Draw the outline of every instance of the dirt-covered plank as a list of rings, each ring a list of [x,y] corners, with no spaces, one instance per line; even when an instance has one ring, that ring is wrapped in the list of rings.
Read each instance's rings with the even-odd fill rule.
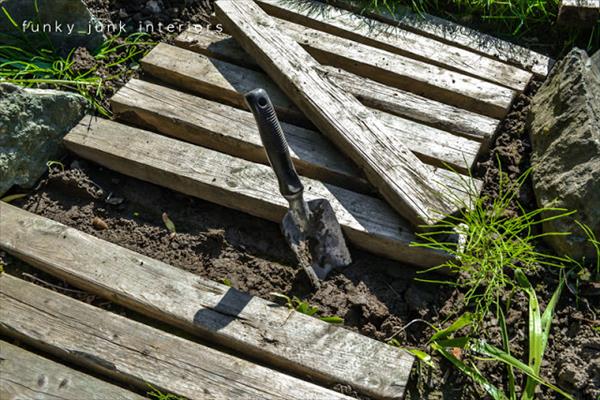
[[[588,26],[593,26],[600,18],[600,0],[561,0],[559,6],[559,11],[557,19],[558,24],[569,25],[579,26],[583,25]]]
[[[463,136],[486,143],[492,138],[499,124],[498,120],[439,102],[374,81],[331,66],[319,66],[318,70],[329,77],[339,86],[353,94],[366,106],[427,124]],[[204,55],[208,57],[244,67],[248,69],[259,70],[260,68],[255,62],[230,36],[212,31],[206,31],[198,33],[188,29],[175,39],[175,43],[178,47]]]
[[[364,16],[323,3],[311,2],[291,2],[287,0],[258,0],[259,5],[271,15],[280,18],[368,45],[376,47],[442,67],[464,73],[517,90],[523,91],[532,77],[532,73],[505,63],[407,30],[398,28],[394,28],[387,24]]]
[[[268,166],[251,162],[212,150],[111,121],[87,117],[64,138],[66,147],[81,156],[118,172],[183,193],[279,223],[287,210],[287,202],[279,193],[276,177]],[[324,198],[329,200],[348,239],[358,247],[389,258],[424,267],[438,265],[448,259],[447,255],[409,245],[416,240],[413,229],[384,202],[375,198],[310,179],[303,179],[307,199]]]
[[[253,115],[249,112],[144,81],[132,80],[111,99],[113,110],[119,119],[132,122],[143,127],[255,162],[268,164]],[[369,186],[358,172],[357,168],[318,132],[287,124],[282,124],[290,145],[294,160],[302,175],[347,188],[364,192],[370,191]],[[396,129],[392,131],[397,134],[395,140],[401,141],[424,162],[435,166],[446,167],[465,173],[474,163],[480,147],[480,143],[410,121],[381,119]],[[279,99],[284,95],[280,92],[272,92],[272,102],[279,111]],[[260,81],[254,81],[255,87],[264,87]],[[235,97],[241,97],[242,93],[235,93]],[[438,176],[438,180],[444,180],[444,176]],[[248,78],[248,85],[253,82]]]
[[[260,65],[315,125],[327,137],[364,172],[369,181],[389,203],[394,208],[414,226],[431,225],[440,220],[442,216],[454,213],[458,208],[444,197],[442,187],[435,183],[431,172],[404,144],[394,140],[395,134],[389,127],[385,126],[367,109],[351,95],[315,71],[318,62],[290,37],[280,32],[275,21],[251,1],[217,1],[215,5],[218,18],[240,44]]]
[[[108,383],[25,350],[4,341],[0,341],[0,398],[4,399],[60,400],[145,400],[142,396]]]
[[[482,54],[519,67],[532,72],[540,77],[544,77],[549,73],[555,62],[552,58],[515,44],[447,20],[425,13],[416,14],[404,6],[397,6],[396,12],[392,13],[383,6],[379,11],[364,11],[364,4],[356,0],[327,0],[332,5],[362,14],[374,19],[424,35]]]
[[[144,256],[47,219],[7,205],[2,205],[3,218],[1,227],[9,232],[0,239],[3,249],[51,274],[65,279],[73,284],[159,320],[172,324],[191,333],[234,349],[240,353],[249,355],[326,384],[343,383],[352,385],[356,390],[379,399],[401,398],[412,363],[412,357],[402,351],[345,329],[287,309],[261,299],[247,295],[225,286]]]
[[[192,400],[266,399],[291,400],[349,399],[348,397],[324,388],[162,331],[24,281],[4,273],[0,278],[0,332],[73,363],[86,367],[115,380],[147,390],[150,384],[160,389]],[[169,297],[178,301],[172,292],[162,292],[161,296]],[[149,297],[157,294],[146,292]],[[94,267],[101,270],[102,264]]]
[[[342,68],[349,72],[432,99],[492,117],[501,118],[505,116],[517,92],[506,87],[410,58],[384,50],[276,18],[271,18],[276,30],[294,40],[320,63]],[[225,23],[226,32],[233,32]],[[244,47],[243,43],[237,41]]]

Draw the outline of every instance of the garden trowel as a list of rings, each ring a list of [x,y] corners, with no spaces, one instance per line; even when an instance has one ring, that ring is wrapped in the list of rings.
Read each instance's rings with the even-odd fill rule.
[[[324,199],[317,199],[306,202],[303,197],[304,188],[292,162],[287,142],[270,99],[264,89],[257,89],[245,94],[246,102],[252,111],[257,123],[262,142],[264,146],[270,163],[278,179],[280,192],[289,204],[289,209],[282,220],[282,230],[288,242],[311,281],[312,285],[316,288],[320,288],[320,279],[325,279],[332,270],[344,267],[351,263],[351,257],[345,242],[340,225],[329,202]]]

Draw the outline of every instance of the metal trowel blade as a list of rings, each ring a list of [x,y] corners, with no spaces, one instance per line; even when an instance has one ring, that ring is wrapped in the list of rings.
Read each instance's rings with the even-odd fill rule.
[[[290,246],[295,253],[299,261],[304,267],[310,266],[320,280],[325,279],[332,270],[345,268],[352,262],[350,254],[345,242],[342,231],[336,216],[329,202],[323,199],[318,199],[307,202],[311,214],[309,222],[305,230],[301,230],[293,217],[291,212],[287,212],[282,221],[282,230]]]

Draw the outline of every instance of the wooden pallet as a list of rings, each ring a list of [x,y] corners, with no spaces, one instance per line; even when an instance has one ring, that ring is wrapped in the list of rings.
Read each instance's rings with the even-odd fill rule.
[[[313,384],[239,358],[248,356],[298,376],[328,386],[338,383],[349,384],[360,392],[378,399],[398,399],[402,397],[412,364],[412,357],[405,352],[350,331],[246,294],[91,236],[53,221],[0,202],[1,228],[0,248],[54,276],[65,279],[69,283],[134,310],[141,314],[174,326],[211,343],[233,349],[237,358],[208,346],[194,343],[35,286],[5,274],[0,276],[0,332],[60,358],[93,370],[113,380],[147,390],[147,384],[193,399],[215,398],[282,399],[343,399],[347,397]],[[31,376],[24,376],[25,381],[32,382]],[[55,390],[51,384],[45,390]],[[1,363],[3,377],[5,365]]]

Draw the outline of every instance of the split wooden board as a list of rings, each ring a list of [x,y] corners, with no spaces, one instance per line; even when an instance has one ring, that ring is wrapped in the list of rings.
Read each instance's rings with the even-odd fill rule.
[[[280,223],[287,209],[287,202],[279,193],[276,179],[270,167],[254,163],[201,147],[107,120],[87,117],[64,138],[64,143],[68,149],[82,157],[121,173],[265,219]],[[448,255],[411,245],[416,239],[412,228],[381,200],[309,179],[303,179],[307,199],[325,198],[330,202],[347,238],[358,247],[386,257],[422,267],[429,267],[441,264],[448,259]]]
[[[4,341],[0,341],[0,398],[6,400],[23,400],[27,399],[44,400],[144,400],[145,398],[136,394],[60,364],[15,346]]]
[[[253,115],[248,112],[158,85],[133,79],[110,100],[117,118],[152,130],[255,162],[268,163]],[[370,191],[369,186],[355,166],[318,132],[288,124],[282,124],[300,174],[354,190]],[[480,143],[455,136],[443,131],[398,118],[392,121],[396,140],[403,143],[424,162],[434,166],[449,168],[466,174],[475,162]],[[276,110],[286,106],[279,102],[283,93],[270,92]],[[438,182],[452,182],[445,178],[453,173],[449,171],[435,176]],[[243,97],[239,92],[235,97]]]
[[[325,384],[346,383],[363,393],[378,399],[401,398],[412,364],[412,357],[405,352],[350,331],[243,293],[91,236],[77,230],[6,204],[0,203],[0,210],[3,216],[0,226],[5,233],[0,239],[0,248],[50,274],[66,280],[70,283],[156,319],[176,326],[186,331],[300,375],[306,376]]]
[[[415,14],[406,7],[396,6],[396,12],[392,13],[383,7],[378,11],[363,12],[364,3],[354,0],[327,0],[330,4],[358,13],[363,14],[371,18],[408,30],[446,42],[519,67],[532,72],[540,77],[546,77],[556,61],[549,57],[526,48],[478,31],[426,13]],[[311,5],[315,3],[310,1]]]
[[[329,66],[321,66],[317,70],[332,79],[337,85],[351,93],[366,106],[403,117],[481,142],[486,146],[498,128],[498,120],[439,102],[405,91]],[[261,69],[254,61],[230,36],[211,31],[199,33],[188,29],[175,39],[175,43],[178,47],[207,56],[209,60],[231,86],[237,87],[242,80],[235,76],[238,72],[248,76],[247,69]],[[195,59],[188,53],[179,53],[172,49],[168,50],[169,55],[180,62],[172,63],[162,57],[168,45],[160,45],[142,61],[144,67],[150,74],[171,79],[170,83],[187,82],[190,90],[205,90],[199,83],[191,84],[186,76],[197,71],[193,64],[202,64],[201,70],[209,71],[214,67],[206,66],[205,59]],[[294,113],[291,117],[289,110],[285,108],[280,115],[288,121],[307,125],[302,119],[304,115],[298,110],[299,115]],[[232,68],[231,64],[243,67],[245,71],[237,71]],[[168,67],[172,72],[168,75],[161,71]],[[204,91],[205,95],[212,96],[212,92]]]
[[[435,224],[445,215],[453,214],[458,209],[444,197],[442,188],[433,182],[431,171],[402,143],[395,141],[393,132],[381,124],[378,119],[351,95],[317,73],[313,68],[320,64],[291,38],[280,33],[275,22],[254,3],[249,1],[216,1],[215,8],[219,19],[232,35],[319,129],[363,171],[369,181],[389,203],[396,210],[414,226]]]
[[[532,77],[532,73],[506,63],[486,57],[469,50],[462,49],[434,39],[375,20],[323,3],[291,2],[287,0],[257,0],[258,4],[270,15],[295,23],[368,45],[463,73],[520,91],[524,90]]]
[[[291,400],[351,399],[346,396],[318,386],[159,330],[29,283],[3,273],[0,277],[0,333],[20,340],[32,346],[126,384],[131,384],[143,390],[148,390],[148,384],[168,392],[194,400],[266,399]]]

